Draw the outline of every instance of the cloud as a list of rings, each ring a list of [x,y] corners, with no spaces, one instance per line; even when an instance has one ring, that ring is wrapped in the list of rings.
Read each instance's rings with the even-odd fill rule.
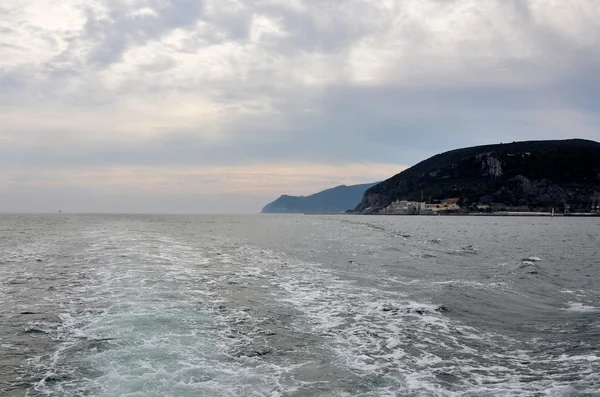
[[[61,181],[78,181],[77,166],[105,181],[122,179],[110,169],[132,174],[140,169],[153,170],[168,179],[194,170],[260,169],[267,173],[291,163],[299,167],[335,167],[398,164],[398,171],[438,152],[464,146],[512,140],[580,137],[599,140],[600,115],[596,97],[600,84],[597,72],[600,66],[600,3],[594,0],[406,0],[350,0],[326,2],[314,0],[127,0],[47,0],[5,0],[0,7],[0,159],[5,183],[26,171],[36,181],[28,190],[54,180],[51,175],[61,175]],[[299,180],[280,178],[270,182],[253,173],[254,179],[283,192]],[[318,176],[308,173],[315,181],[302,181],[305,194],[324,186]],[[219,187],[201,183],[206,194],[223,194]],[[253,195],[251,187],[236,179],[241,189]],[[327,175],[343,180],[343,174],[336,171]],[[148,186],[162,186],[160,181],[151,179]],[[198,181],[187,184],[190,195]]]

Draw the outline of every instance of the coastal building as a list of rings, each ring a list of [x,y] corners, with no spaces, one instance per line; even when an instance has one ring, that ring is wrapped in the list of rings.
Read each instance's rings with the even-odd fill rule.
[[[438,203],[432,204],[428,204],[425,202],[402,200],[399,199],[394,201],[389,205],[383,209],[379,210],[379,214],[386,215],[417,215],[434,214],[443,211],[456,211],[460,209],[458,202],[461,198],[447,198]]]
[[[441,211],[455,211],[460,209],[460,206],[458,204],[459,198],[448,198],[443,200],[439,203],[430,204],[426,204],[426,210],[435,213]]]
[[[380,211],[380,214],[389,215],[416,215],[420,214],[426,210],[426,202],[416,202],[404,200],[396,200],[386,207]]]

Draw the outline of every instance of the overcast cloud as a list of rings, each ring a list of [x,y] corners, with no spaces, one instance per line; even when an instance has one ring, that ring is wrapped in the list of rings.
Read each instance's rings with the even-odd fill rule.
[[[237,212],[255,212],[282,193],[306,194],[343,183],[350,184],[382,180],[438,152],[465,146],[530,139],[581,138],[600,140],[600,1],[594,0],[183,0],[0,0],[0,211]]]

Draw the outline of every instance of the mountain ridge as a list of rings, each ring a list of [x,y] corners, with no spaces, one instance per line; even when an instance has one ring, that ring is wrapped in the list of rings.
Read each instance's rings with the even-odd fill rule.
[[[261,213],[343,213],[354,208],[361,199],[365,191],[377,183],[367,183],[369,184],[349,185],[341,185],[331,188],[306,196],[292,196],[284,194],[274,201],[268,204],[262,209]]]

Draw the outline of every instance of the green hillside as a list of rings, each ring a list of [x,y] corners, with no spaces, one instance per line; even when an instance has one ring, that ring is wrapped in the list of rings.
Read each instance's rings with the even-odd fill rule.
[[[435,202],[446,198],[457,197],[462,208],[469,208],[478,203],[488,204],[501,209],[512,209],[536,211],[554,208],[558,210],[587,211],[600,200],[600,143],[581,139],[570,140],[530,141],[472,147],[454,150],[436,155],[368,189],[355,212],[372,213],[388,205],[396,199]]]

